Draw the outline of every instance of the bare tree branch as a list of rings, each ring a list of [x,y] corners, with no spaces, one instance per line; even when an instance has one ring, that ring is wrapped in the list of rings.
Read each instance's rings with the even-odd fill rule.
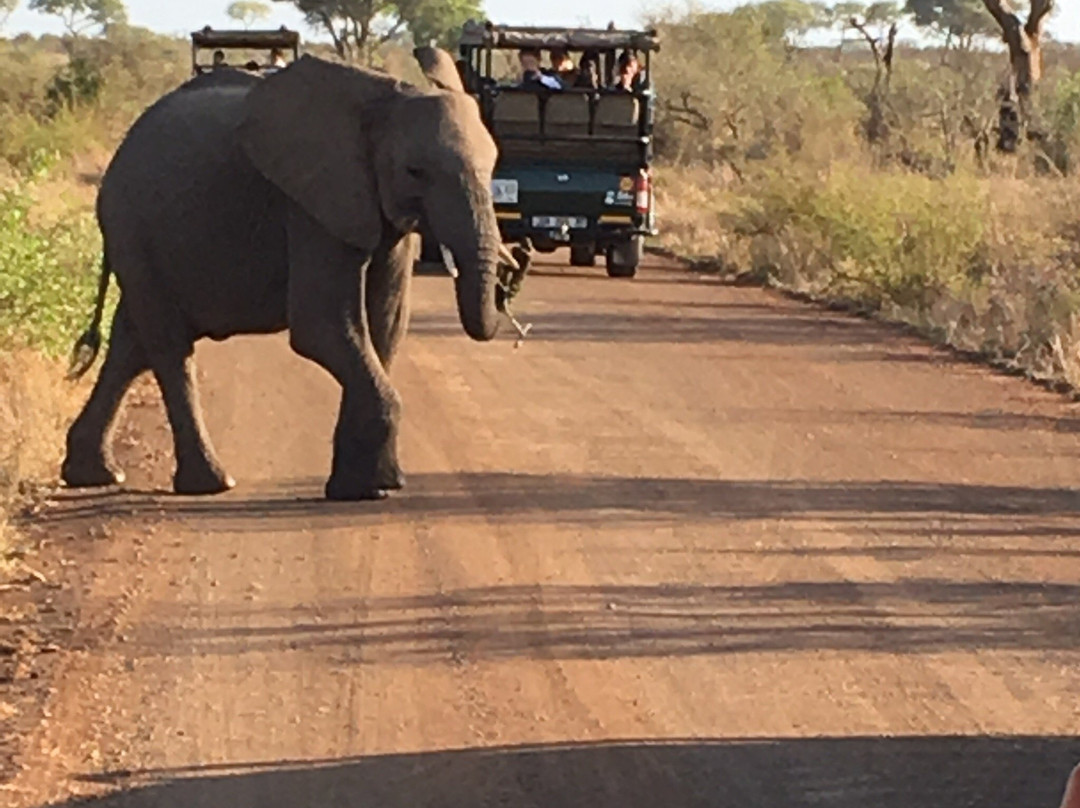
[[[711,118],[692,105],[693,97],[690,92],[683,92],[680,99],[681,103],[677,105],[670,101],[665,101],[665,110],[672,116],[673,120],[701,131],[709,131],[713,127]]]
[[[995,19],[1004,32],[1014,21],[1018,22],[1018,18],[1014,10],[1007,0],[983,0],[984,4],[989,12]]]
[[[1029,37],[1036,39],[1040,38],[1042,34],[1042,27],[1046,19],[1053,10],[1054,0],[1032,0],[1030,12],[1025,27],[1025,31]]]

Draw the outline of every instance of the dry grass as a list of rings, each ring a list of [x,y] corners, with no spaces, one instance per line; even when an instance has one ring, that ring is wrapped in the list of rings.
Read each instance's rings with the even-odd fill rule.
[[[86,394],[85,388],[68,383],[64,378],[64,368],[60,363],[31,350],[0,353],[0,578],[4,573],[4,559],[8,557],[15,541],[15,533],[6,520],[32,492],[33,484],[55,480],[62,452],[66,427],[79,402]]]
[[[841,301],[914,326],[939,341],[1019,368],[1035,377],[1066,382],[1080,389],[1080,224],[1080,179],[1009,179],[962,171],[941,180],[877,167],[857,156],[814,170],[787,165],[780,171],[762,171],[754,181],[739,182],[717,169],[666,167],[657,182],[663,225],[662,245],[676,254],[824,300]]]

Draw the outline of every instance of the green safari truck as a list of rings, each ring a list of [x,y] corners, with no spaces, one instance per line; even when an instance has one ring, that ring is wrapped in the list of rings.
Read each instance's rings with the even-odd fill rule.
[[[633,277],[642,258],[644,238],[656,234],[651,167],[655,99],[650,79],[651,60],[659,45],[655,31],[515,27],[472,22],[465,25],[460,39],[458,67],[467,90],[475,96],[500,152],[492,190],[503,242],[546,253],[568,246],[572,266],[592,266],[602,254],[611,277]],[[574,71],[560,75],[548,67],[545,82],[523,82],[519,73],[519,53],[540,53],[546,62],[554,52]],[[631,58],[636,76],[618,85],[619,74]]]

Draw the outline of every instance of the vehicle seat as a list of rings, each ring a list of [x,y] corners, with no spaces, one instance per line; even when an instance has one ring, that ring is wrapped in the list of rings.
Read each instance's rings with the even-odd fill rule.
[[[544,133],[549,136],[587,136],[589,132],[590,112],[590,103],[587,93],[568,93],[551,95],[547,100],[544,116]]]
[[[640,114],[640,106],[637,98],[631,95],[621,94],[601,95],[597,102],[594,124],[594,134],[609,136],[635,136],[639,133],[638,126]]]
[[[540,132],[540,103],[538,95],[532,91],[512,92],[503,91],[492,99],[492,111],[491,116],[493,132],[496,138],[506,135],[538,136]]]

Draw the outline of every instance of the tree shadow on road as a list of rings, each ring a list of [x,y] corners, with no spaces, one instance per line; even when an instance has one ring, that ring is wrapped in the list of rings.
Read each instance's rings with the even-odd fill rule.
[[[641,741],[444,751],[316,762],[304,761],[107,774],[87,780],[125,785],[119,794],[64,803],[64,808],[433,808],[486,808],[496,806],[531,806],[535,808],[822,808],[959,808],[972,805],[999,808],[1056,808],[1069,772],[1080,756],[1080,742],[1075,738],[1035,737],[855,737],[851,738],[662,742]]]
[[[230,656],[250,653],[319,652],[341,665],[441,663],[519,658],[556,659],[670,658],[755,653],[795,653],[807,651],[863,651],[912,654],[1004,650],[1072,653],[1080,649],[1080,628],[1076,620],[1080,585],[1015,582],[958,582],[930,579],[880,583],[800,581],[758,585],[550,585],[475,587],[430,595],[322,600],[315,606],[262,606],[248,602],[180,603],[161,610],[161,620],[137,625],[128,649],[134,656]]]

